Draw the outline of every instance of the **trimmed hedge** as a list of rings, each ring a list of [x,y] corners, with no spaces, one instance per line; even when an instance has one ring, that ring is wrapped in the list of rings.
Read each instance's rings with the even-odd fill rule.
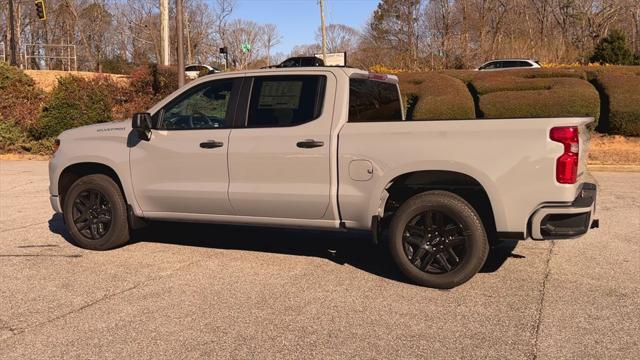
[[[584,71],[539,69],[535,70],[490,72],[481,72],[473,78],[471,83],[478,95],[479,116],[485,118],[518,118],[576,116],[590,116],[597,119],[599,114],[600,100],[597,90],[585,79]]]
[[[438,73],[452,77],[458,79],[462,81],[466,84],[470,83],[477,74],[478,72],[474,70],[443,70],[438,72]]]
[[[609,133],[614,134],[620,134],[630,136],[640,136],[640,70],[636,73],[630,72],[604,72],[599,75],[596,80],[605,97],[604,102],[605,107],[604,111],[609,113],[605,122],[601,127]]]
[[[399,74],[400,84],[400,88],[407,104],[407,119],[412,120],[469,119],[475,118],[475,109],[473,99],[465,84],[461,80],[441,74],[430,72],[422,73],[407,73]]]

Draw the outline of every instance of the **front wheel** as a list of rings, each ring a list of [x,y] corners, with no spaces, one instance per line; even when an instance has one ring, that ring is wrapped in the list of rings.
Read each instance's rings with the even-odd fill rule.
[[[74,182],[64,197],[63,214],[67,228],[72,237],[75,244],[83,248],[93,250],[109,250],[125,244],[129,239],[129,228],[125,201],[119,186],[109,177],[100,173],[83,177]]]
[[[445,191],[430,191],[413,196],[398,209],[391,222],[389,246],[392,258],[401,271],[411,280],[418,284],[435,288],[452,288],[466,282],[480,270],[486,260],[489,250],[489,246],[485,230],[480,217],[471,205],[459,196]]]

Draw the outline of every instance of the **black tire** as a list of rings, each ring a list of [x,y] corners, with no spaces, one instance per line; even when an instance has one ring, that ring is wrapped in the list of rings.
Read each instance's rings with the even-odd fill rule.
[[[95,174],[82,177],[74,182],[64,197],[63,214],[67,228],[75,244],[80,247],[92,250],[110,250],[123,245],[128,241],[130,236],[128,223],[126,203],[120,188],[110,177],[100,174]]]
[[[400,207],[392,219],[389,230],[389,247],[392,259],[399,268],[411,281],[427,287],[448,289],[463,284],[475,275],[482,267],[488,255],[489,249],[488,239],[481,219],[473,207],[458,195],[444,191],[430,191],[413,196]],[[437,226],[435,222],[448,225]]]

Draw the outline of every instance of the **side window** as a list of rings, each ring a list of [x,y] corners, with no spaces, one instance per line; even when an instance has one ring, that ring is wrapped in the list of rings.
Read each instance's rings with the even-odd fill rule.
[[[502,63],[500,62],[490,62],[482,67],[482,69],[497,69],[502,67]]]
[[[349,109],[349,122],[375,122],[402,121],[402,109],[397,85],[385,82],[365,79],[360,79],[352,78],[350,82]]]
[[[283,76],[263,76],[254,78],[248,112],[247,127],[279,127],[300,125],[316,119],[320,116],[324,100],[326,77],[318,75],[287,75]]]
[[[534,66],[530,63],[526,61],[519,61],[518,64],[519,67],[531,67]]]
[[[169,130],[210,129],[229,127],[227,115],[233,84],[233,80],[229,79],[209,82],[195,87],[182,94],[175,100],[170,103],[162,110],[160,123],[157,128]]]
[[[502,67],[509,68],[515,68],[520,67],[520,62],[518,61],[505,61],[505,66]]]

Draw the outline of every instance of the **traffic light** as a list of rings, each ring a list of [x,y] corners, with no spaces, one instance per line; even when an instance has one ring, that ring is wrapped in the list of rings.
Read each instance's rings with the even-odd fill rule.
[[[46,20],[45,0],[35,0],[35,6],[37,15],[40,20]]]

